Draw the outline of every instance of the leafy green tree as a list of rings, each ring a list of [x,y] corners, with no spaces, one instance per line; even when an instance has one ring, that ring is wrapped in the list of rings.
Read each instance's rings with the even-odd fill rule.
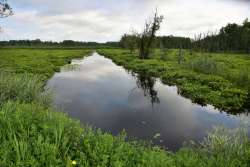
[[[246,53],[250,53],[250,23],[248,19],[245,19],[242,25],[240,25],[233,23],[221,28],[219,32],[220,33],[209,33],[204,36],[204,37],[200,36],[194,40],[196,41],[192,43],[194,49],[195,48],[204,51],[212,52],[225,51],[238,51]]]
[[[131,54],[134,52],[137,47],[138,43],[138,38],[136,33],[134,32],[130,34],[124,34],[121,39],[120,41],[120,45],[124,48],[129,49]]]

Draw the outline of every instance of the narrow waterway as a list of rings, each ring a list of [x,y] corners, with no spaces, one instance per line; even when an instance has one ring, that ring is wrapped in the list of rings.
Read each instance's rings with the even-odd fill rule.
[[[72,117],[78,119],[83,123],[98,128],[116,135],[124,129],[129,137],[151,141],[155,144],[165,147],[171,150],[176,150],[186,141],[192,140],[197,141],[202,139],[214,126],[221,125],[228,127],[235,127],[239,122],[242,117],[227,114],[219,111],[210,106],[204,107],[193,103],[189,100],[177,94],[177,87],[164,85],[157,79],[146,76],[142,74],[133,74],[127,71],[122,67],[115,64],[110,60],[96,53],[83,59],[73,60],[71,65],[64,66],[59,73],[56,73],[48,83],[48,86],[52,88],[54,92],[54,105],[66,112]]]

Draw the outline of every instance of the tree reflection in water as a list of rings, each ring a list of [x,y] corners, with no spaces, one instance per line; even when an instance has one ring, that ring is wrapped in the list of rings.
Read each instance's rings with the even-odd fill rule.
[[[136,74],[132,73],[132,77],[133,75],[136,79],[137,88],[142,89],[145,97],[150,97],[151,103],[153,107],[154,105],[155,104],[159,104],[160,102],[160,100],[158,96],[158,92],[154,89],[154,86],[156,82],[156,79],[147,75],[143,73],[140,73]]]

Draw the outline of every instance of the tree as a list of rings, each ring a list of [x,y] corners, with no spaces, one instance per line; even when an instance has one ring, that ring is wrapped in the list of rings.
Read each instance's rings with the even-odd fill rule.
[[[13,15],[13,13],[12,9],[9,5],[6,0],[0,0],[0,18],[5,18],[9,16]],[[0,34],[2,31],[2,29],[0,25]]]
[[[222,51],[238,51],[246,53],[250,53],[250,22],[246,19],[245,19],[242,25],[235,24],[229,24],[226,26],[221,28],[219,32],[215,32],[215,33],[211,32],[205,35],[204,37],[200,35],[195,40],[192,44],[193,44],[193,48],[198,49],[201,51],[217,52]]]
[[[160,25],[163,20],[163,16],[161,14],[159,17],[157,9],[154,15],[154,16],[154,17],[152,21],[146,21],[144,29],[142,33],[142,34],[139,35],[139,56],[141,59],[145,59],[149,58],[149,56],[152,50],[153,45],[155,41],[156,36],[156,32],[160,29]]]
[[[124,34],[121,39],[120,42],[120,44],[123,48],[128,49],[129,49],[131,54],[134,52],[137,47],[138,43],[138,36],[136,32],[135,31],[131,31],[131,34]]]
[[[9,4],[8,4],[6,0],[0,0],[0,18],[3,18],[13,15],[13,13],[12,9]]]

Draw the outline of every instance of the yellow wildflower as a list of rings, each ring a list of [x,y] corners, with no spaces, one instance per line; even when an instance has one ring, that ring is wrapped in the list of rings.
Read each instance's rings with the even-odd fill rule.
[[[77,163],[74,159],[72,162],[72,165],[76,165]]]

